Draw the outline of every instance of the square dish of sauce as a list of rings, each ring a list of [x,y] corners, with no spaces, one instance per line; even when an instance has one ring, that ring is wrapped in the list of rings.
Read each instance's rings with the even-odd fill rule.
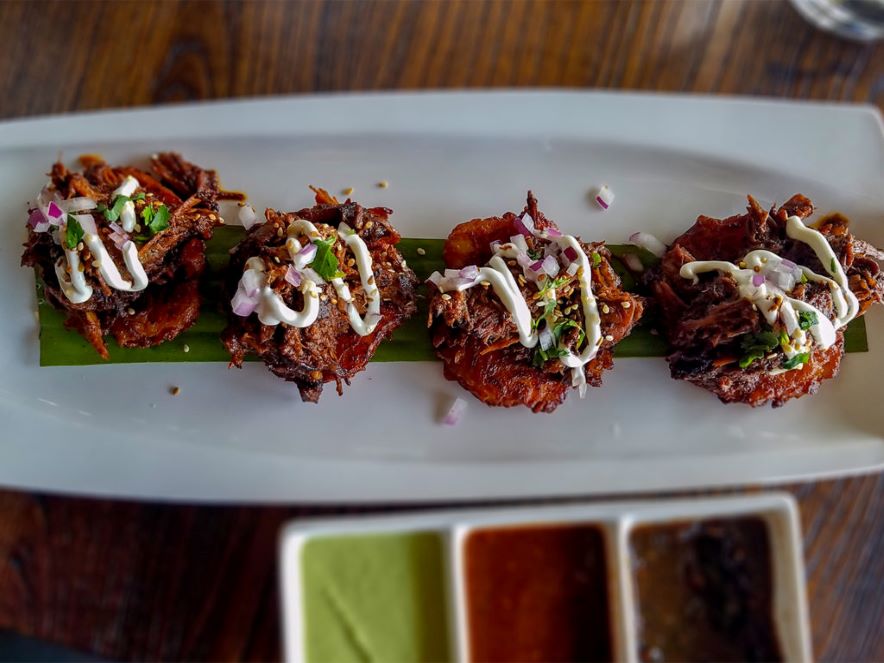
[[[630,534],[631,559],[636,591],[636,627],[640,660],[649,663],[664,661],[778,661],[783,659],[773,619],[773,574],[771,548],[766,522],[758,516],[639,525]]]
[[[604,533],[598,526],[589,524],[510,526],[474,530],[465,537],[463,549],[469,660],[478,663],[501,661],[539,662],[571,661],[608,661],[613,659],[607,583],[609,575]]]

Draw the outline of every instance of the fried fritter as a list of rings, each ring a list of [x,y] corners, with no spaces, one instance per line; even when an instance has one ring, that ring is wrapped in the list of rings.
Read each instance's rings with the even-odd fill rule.
[[[696,285],[679,274],[682,266],[692,261],[715,260],[738,263],[751,251],[764,248],[797,265],[806,267],[820,274],[828,273],[814,252],[805,244],[788,237],[785,220],[794,214],[803,220],[813,214],[813,204],[805,196],[797,194],[780,207],[767,211],[749,195],[747,213],[723,219],[700,216],[694,226],[675,240],[663,257],[660,266],[647,274],[647,281],[661,310],[663,326],[672,350],[668,360],[673,378],[686,380],[715,393],[723,403],[740,402],[755,406],[770,404],[777,408],[791,399],[817,392],[821,381],[837,376],[843,351],[843,328],[837,329],[835,342],[828,350],[814,343],[802,368],[783,371],[783,355],[775,348],[753,360],[746,353],[747,340],[773,331],[755,305],[741,296],[738,285],[731,275],[720,272],[705,273]],[[878,261],[884,257],[879,250],[853,237],[843,216],[835,214],[823,219],[816,228],[825,236],[846,274],[850,289],[859,301],[859,315],[884,297],[884,282],[880,278]],[[830,319],[835,315],[832,294],[824,284],[807,281],[797,283],[788,296],[812,305]]]
[[[29,232],[21,264],[34,267],[43,284],[47,301],[67,314],[66,326],[81,333],[104,359],[110,358],[104,339],[110,333],[122,347],[148,347],[174,338],[197,320],[200,304],[198,280],[205,267],[205,243],[222,220],[218,213],[219,186],[215,173],[185,161],[176,153],[162,153],[152,157],[150,172],[133,167],[112,167],[96,156],[82,156],[83,173],[69,171],[61,162],[53,165],[50,182],[30,208]],[[132,242],[148,282],[143,289],[118,289],[103,277],[99,255],[94,255],[87,241],[94,231],[124,282],[135,284],[122,254],[127,242]],[[85,278],[83,301],[71,301],[71,286],[59,282],[59,273],[70,279],[72,265],[65,249],[71,250]],[[136,225],[125,232],[121,226],[124,200],[131,206],[129,212]],[[129,176],[136,178],[127,195],[117,195]],[[56,219],[47,213],[72,210]],[[77,240],[77,244],[69,247],[67,241]]]
[[[386,208],[365,208],[349,200],[341,204],[324,190],[316,189],[316,206],[295,212],[265,211],[265,222],[251,228],[244,239],[232,250],[228,286],[231,297],[235,296],[249,260],[257,258],[265,271],[266,285],[292,310],[301,311],[309,294],[291,282],[308,276],[292,276],[293,261],[286,244],[293,223],[300,219],[314,224],[319,236],[310,239],[316,244],[331,244],[336,267],[349,290],[360,316],[370,317],[365,289],[362,285],[358,262],[339,236],[339,228],[345,223],[365,244],[371,259],[372,281],[380,295],[379,317],[375,329],[366,335],[360,335],[352,326],[346,303],[332,283],[319,283],[317,293],[319,302],[317,318],[306,327],[294,326],[281,322],[275,325],[263,324],[256,315],[231,313],[229,323],[222,335],[222,341],[232,357],[231,364],[240,367],[247,354],[257,355],[275,375],[296,384],[304,401],[317,403],[325,383],[335,381],[339,395],[355,374],[363,370],[381,342],[416,311],[415,294],[417,279],[397,249],[400,236],[388,219],[392,211]],[[314,261],[311,268],[320,269]]]
[[[577,273],[570,273],[563,267],[555,277],[545,273],[534,282],[525,279],[526,270],[513,258],[506,263],[522,295],[529,304],[535,328],[553,331],[558,344],[543,355],[538,347],[529,348],[521,344],[517,324],[492,287],[482,286],[442,293],[432,282],[428,324],[434,348],[443,363],[446,378],[456,381],[488,405],[509,407],[523,405],[537,412],[552,412],[563,402],[570,387],[575,386],[575,377],[556,352],[578,354],[583,348],[585,322]],[[521,232],[533,261],[541,258],[554,243],[543,235],[557,236],[558,227],[537,209],[537,201],[529,191],[527,206],[520,215],[507,212],[504,216],[470,220],[455,227],[445,243],[443,257],[448,269],[460,269],[473,265],[483,265],[493,257],[492,242],[506,243]],[[577,241],[591,263],[592,292],[597,302],[601,320],[601,342],[596,355],[581,368],[587,385],[601,386],[603,372],[613,366],[613,348],[636,324],[643,312],[643,299],[622,290],[619,278],[610,264],[611,255],[602,243],[586,243]],[[541,295],[550,287],[555,287],[556,301],[548,305]],[[531,220],[537,233],[526,235],[522,221]]]

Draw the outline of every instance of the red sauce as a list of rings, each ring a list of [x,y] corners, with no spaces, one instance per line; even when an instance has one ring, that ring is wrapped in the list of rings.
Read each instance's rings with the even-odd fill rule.
[[[557,661],[612,661],[612,650],[608,611],[607,573],[604,535],[597,527],[590,525],[569,525],[501,528],[480,530],[468,535],[465,545],[465,567],[470,658],[474,662],[510,661],[551,663]]]

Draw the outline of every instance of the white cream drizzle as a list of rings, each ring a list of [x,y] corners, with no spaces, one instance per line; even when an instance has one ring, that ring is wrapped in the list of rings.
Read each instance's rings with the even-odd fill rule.
[[[463,291],[483,283],[489,283],[509,313],[518,330],[520,343],[526,348],[534,348],[539,340],[539,332],[534,329],[533,319],[527,302],[504,259],[519,256],[519,249],[512,242],[495,246],[493,256],[484,267],[479,268],[478,276],[471,281],[445,288],[439,286],[442,292]],[[577,276],[580,286],[580,295],[584,319],[585,349],[578,355],[570,351],[559,359],[572,370],[572,385],[584,389],[586,384],[584,366],[595,358],[602,343],[601,322],[596,299],[592,292],[592,274],[589,260],[577,239],[570,235],[551,237],[542,233],[537,233],[541,238],[558,244],[562,251],[570,247],[576,252]],[[548,288],[545,299],[554,301],[557,297],[554,289]]]
[[[353,253],[367,304],[365,316],[361,316],[348,286],[342,278],[333,278],[331,282],[337,293],[338,298],[346,304],[350,325],[361,337],[372,333],[381,319],[380,309],[381,297],[374,278],[371,254],[365,242],[345,223],[341,223],[337,230],[338,235]],[[315,280],[303,274],[298,289],[304,294],[304,308],[300,311],[295,311],[286,305],[282,297],[267,284],[264,263],[261,258],[253,257],[246,262],[246,272],[253,269],[260,285],[256,311],[261,324],[273,326],[282,322],[291,326],[302,328],[312,325],[319,316],[319,289]],[[288,226],[286,246],[295,268],[300,271],[306,268],[308,263],[299,253],[303,247],[297,237],[306,236],[310,241],[322,238],[315,225],[305,219],[297,219]]]
[[[836,330],[850,322],[858,314],[859,302],[849,287],[846,275],[833,250],[823,234],[816,230],[805,226],[800,217],[790,216],[786,222],[786,232],[789,237],[809,246],[832,278],[825,277],[804,266],[798,266],[808,281],[828,285],[832,297],[835,311],[835,320],[829,320],[820,310],[804,301],[791,297],[783,290],[766,279],[760,286],[753,285],[753,278],[760,273],[768,262],[779,262],[783,259],[775,253],[765,250],[754,250],[747,254],[741,263],[745,268],[726,261],[693,261],[682,266],[679,274],[683,277],[698,283],[698,274],[715,271],[729,273],[738,284],[740,296],[753,304],[764,317],[767,323],[772,326],[779,320],[790,340],[780,345],[787,358],[811,351],[811,340],[800,326],[799,313],[804,312],[815,314],[817,322],[808,328],[815,343],[825,350],[836,342]],[[785,369],[775,369],[772,373],[781,373]],[[794,368],[803,368],[802,363]]]
[[[73,215],[84,228],[83,243],[93,256],[94,264],[107,284],[114,289],[126,292],[136,292],[146,289],[149,279],[139,258],[137,246],[130,240],[126,241],[120,249],[130,280],[125,279],[102,242],[92,215]],[[55,272],[64,295],[74,304],[79,304],[89,300],[95,291],[86,281],[78,250],[72,250],[64,247],[65,260],[59,259],[55,265]],[[140,185],[137,179],[128,175],[121,184],[111,195],[111,201],[118,195],[131,196]],[[123,227],[127,232],[133,230],[135,217],[134,204],[130,201],[126,201],[122,211]],[[54,235],[57,242],[63,244],[63,237],[66,230],[66,224]],[[127,228],[127,221],[131,215],[131,224]]]

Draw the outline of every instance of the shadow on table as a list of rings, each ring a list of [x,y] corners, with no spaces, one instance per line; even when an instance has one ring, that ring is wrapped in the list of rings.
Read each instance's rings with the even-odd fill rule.
[[[0,631],[0,662],[11,662],[24,663],[52,661],[60,663],[73,662],[99,662],[104,660],[97,657],[56,645],[45,641],[27,637],[8,631]]]

